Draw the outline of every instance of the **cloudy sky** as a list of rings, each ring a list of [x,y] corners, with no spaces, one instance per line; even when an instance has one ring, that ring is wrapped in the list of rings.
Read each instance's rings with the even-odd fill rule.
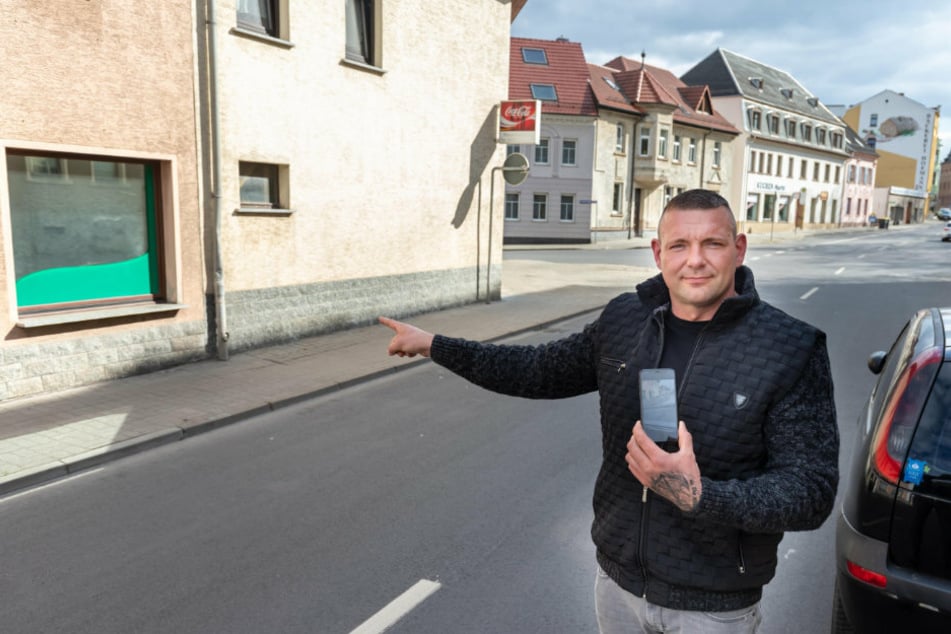
[[[511,27],[513,36],[553,39],[563,36],[582,45],[588,62],[602,64],[619,55],[639,59],[644,50],[647,62],[680,75],[719,47],[787,71],[826,105],[852,105],[889,88],[928,106],[942,106],[940,161],[951,151],[951,4],[946,0],[804,0],[796,3],[765,2],[761,0],[728,0],[721,2],[694,0],[529,0]]]

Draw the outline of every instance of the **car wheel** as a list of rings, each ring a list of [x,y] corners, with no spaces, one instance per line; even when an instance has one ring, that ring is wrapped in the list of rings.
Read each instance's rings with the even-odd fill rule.
[[[833,610],[831,628],[831,634],[851,634],[856,632],[849,622],[843,607],[839,589],[838,579],[835,585],[833,599]]]

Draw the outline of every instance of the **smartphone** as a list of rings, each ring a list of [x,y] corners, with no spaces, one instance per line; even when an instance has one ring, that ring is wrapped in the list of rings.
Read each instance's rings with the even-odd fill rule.
[[[651,368],[640,370],[639,375],[640,401],[641,405],[641,421],[645,431],[652,440],[659,444],[671,440],[676,441],[678,436],[677,390],[674,370],[666,368]]]

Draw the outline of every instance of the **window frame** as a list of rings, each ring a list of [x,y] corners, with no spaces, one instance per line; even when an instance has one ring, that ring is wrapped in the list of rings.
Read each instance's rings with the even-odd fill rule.
[[[617,153],[624,154],[626,150],[626,126],[622,123],[616,123],[616,129],[615,152]]]
[[[381,70],[383,65],[381,30],[382,13],[381,6],[382,0],[346,0],[345,9],[345,42],[343,62],[349,65],[377,71]],[[351,25],[352,18],[357,20],[356,25]],[[354,10],[356,14],[351,15]]]
[[[532,216],[532,222],[547,222],[548,193],[533,193]]]
[[[86,150],[73,147],[60,151],[47,144],[27,143],[3,146],[0,162],[4,167],[3,178],[10,179],[10,157],[44,156],[56,158],[66,165],[71,161],[89,164],[89,173],[79,172],[72,175],[77,185],[88,184],[91,192],[102,191],[107,193],[116,189],[128,190],[138,185],[126,179],[128,165],[143,165],[143,193],[148,261],[149,292],[129,295],[115,294],[91,298],[73,298],[21,305],[22,296],[15,289],[16,276],[12,266],[8,277],[8,294],[18,327],[26,329],[132,316],[173,312],[184,308],[178,296],[182,287],[181,266],[175,255],[180,248],[179,236],[176,228],[178,199],[171,193],[177,190],[178,159],[170,155],[136,152],[108,152],[99,148]],[[94,176],[93,164],[98,162],[120,164],[116,180],[100,181]],[[5,239],[5,248],[13,255],[16,249],[15,236],[11,231]],[[58,187],[74,184],[70,181],[34,182],[36,186]],[[16,202],[8,197],[11,213]],[[37,270],[54,271],[61,266]]]
[[[659,131],[659,135],[657,151],[657,158],[663,159],[667,159],[670,131],[666,128],[661,128]]]
[[[697,163],[697,140],[693,137],[688,137],[688,141],[687,164],[693,165]]]
[[[577,139],[562,139],[561,156],[561,165],[571,167],[577,166]],[[567,156],[570,152],[570,157]]]
[[[544,48],[530,47],[521,47],[522,59],[523,63],[538,65],[549,65],[547,54],[547,52]],[[540,53],[540,59],[529,59],[530,55],[527,53]]]
[[[535,165],[550,165],[550,137],[541,137],[538,144],[535,145],[533,156],[533,161]]]
[[[672,156],[671,160],[678,163],[682,162],[682,136],[675,134],[674,137]]]
[[[550,102],[557,102],[558,98],[556,86],[553,84],[531,83],[530,88],[533,99]]]
[[[561,194],[560,199],[560,213],[559,218],[560,222],[571,223],[575,222],[574,210],[575,204],[575,194]],[[566,215],[566,209],[568,213]]]
[[[520,192],[505,192],[504,211],[504,220],[510,222],[519,221]]]
[[[651,137],[652,129],[649,127],[641,127],[638,140],[638,156],[643,157],[651,156]]]
[[[238,161],[238,176],[239,190],[237,198],[239,205],[235,212],[237,214],[253,214],[288,215],[294,213],[290,206],[289,185],[289,166],[285,164],[273,163],[258,161]],[[261,172],[265,172],[268,180],[268,201],[256,201],[244,198],[242,194],[243,185],[242,178],[262,178]]]

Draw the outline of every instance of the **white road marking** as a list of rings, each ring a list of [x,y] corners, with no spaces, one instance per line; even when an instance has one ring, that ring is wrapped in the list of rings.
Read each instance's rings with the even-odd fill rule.
[[[812,295],[820,289],[818,287],[814,287],[806,293],[800,297],[801,300],[805,300],[809,298]]]
[[[834,275],[839,275],[843,273],[846,269],[846,267],[841,267],[836,271],[835,271]]]
[[[440,583],[422,579],[369,619],[352,631],[351,634],[380,634],[392,626],[411,611],[418,605],[441,587]]]
[[[756,261],[760,259],[760,257],[759,256],[751,258],[751,261]]]

